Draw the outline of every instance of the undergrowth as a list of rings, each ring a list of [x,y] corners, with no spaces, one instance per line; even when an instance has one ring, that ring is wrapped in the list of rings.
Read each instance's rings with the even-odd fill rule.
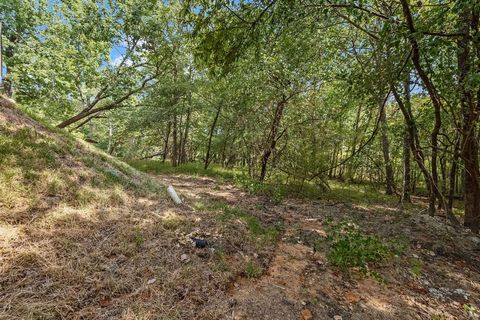
[[[220,211],[220,214],[217,216],[219,220],[226,221],[234,219],[238,219],[245,224],[251,237],[261,242],[272,242],[277,239],[281,226],[278,222],[267,226],[260,222],[258,218],[244,210],[243,209],[231,206],[223,202],[218,201],[208,202],[209,203],[201,202],[197,202],[193,205],[197,210],[210,211]]]
[[[344,272],[351,268],[355,268],[364,274],[369,275],[375,275],[371,267],[387,260],[393,254],[389,245],[380,238],[376,236],[366,234],[361,231],[358,226],[351,222],[341,222],[337,224],[329,223],[326,226],[328,236],[326,240],[328,244],[327,258],[331,264],[339,268]]]
[[[161,174],[185,174],[195,176],[206,176],[214,178],[220,183],[227,181],[248,192],[255,195],[266,196],[275,204],[280,204],[287,198],[321,199],[336,202],[350,203],[358,205],[386,204],[394,206],[399,202],[397,196],[386,195],[377,187],[371,185],[353,184],[334,180],[328,181],[328,188],[324,182],[320,185],[313,182],[292,180],[280,174],[273,175],[263,182],[249,176],[245,170],[237,167],[233,168],[226,168],[213,164],[205,171],[202,164],[198,163],[190,163],[184,164],[174,167],[169,163],[164,163],[157,160],[130,160],[129,164],[139,170],[145,172]],[[411,204],[405,204],[409,208]]]

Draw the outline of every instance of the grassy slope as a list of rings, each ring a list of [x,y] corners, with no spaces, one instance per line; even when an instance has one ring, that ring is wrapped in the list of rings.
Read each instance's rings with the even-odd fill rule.
[[[93,296],[101,293],[105,282],[112,282],[109,274],[103,275],[97,283],[93,294],[88,281],[97,277],[93,274],[101,269],[102,257],[108,254],[128,256],[136,254],[136,245],[144,239],[137,224],[142,215],[146,216],[165,205],[159,184],[131,167],[67,133],[38,123],[24,114],[10,101],[0,96],[0,286],[2,293],[0,297],[0,319],[49,319],[65,317],[69,311],[83,308],[82,295]],[[106,244],[109,233],[113,242],[103,249],[96,244],[103,240]],[[126,277],[110,289],[117,292],[125,281],[132,281]]]
[[[156,186],[134,169],[68,134],[41,125],[33,121],[12,106],[8,108],[2,107],[0,117],[0,199],[1,217],[6,221],[14,222],[24,219],[35,219],[37,213],[56,206],[63,206],[77,208],[87,206],[94,203],[101,206],[113,206],[122,204],[129,196],[136,195],[146,196],[155,190]],[[0,103],[4,106],[8,104],[5,99],[0,98]]]

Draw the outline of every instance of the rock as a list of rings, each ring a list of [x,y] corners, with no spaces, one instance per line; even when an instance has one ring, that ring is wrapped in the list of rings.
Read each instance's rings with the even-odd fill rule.
[[[189,261],[188,256],[187,254],[182,254],[180,258],[181,261],[183,262],[187,262]]]
[[[452,295],[454,298],[457,297],[462,299],[462,298],[466,301],[467,301],[470,295],[468,292],[460,288],[456,288],[458,289],[453,290]]]
[[[171,184],[167,188],[167,192],[168,194],[174,202],[177,205],[182,203],[182,201]]]
[[[152,284],[156,282],[156,278],[151,278],[153,279],[149,279],[147,282],[148,285]]]
[[[332,318],[335,320],[342,320],[342,316],[338,315],[336,315]]]
[[[429,288],[428,291],[431,296],[436,299],[441,300],[445,300],[446,298],[445,294],[441,290],[434,288]]]
[[[305,308],[306,309],[303,309],[301,313],[302,315],[302,319],[305,320],[309,320],[313,319],[313,315],[311,311],[310,310]]]

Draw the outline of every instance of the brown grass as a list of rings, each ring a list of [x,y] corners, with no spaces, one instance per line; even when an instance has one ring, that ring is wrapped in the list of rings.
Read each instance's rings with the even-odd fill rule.
[[[232,280],[242,273],[246,256],[252,256],[258,249],[258,242],[251,237],[245,223],[232,219],[218,219],[224,213],[219,209],[199,211],[189,206],[174,207],[164,196],[164,189],[157,182],[87,144],[52,128],[47,128],[29,118],[2,98],[0,107],[0,319],[222,319],[226,311],[220,302],[227,300],[226,289]],[[195,249],[189,236],[205,237],[212,241],[210,249]],[[183,253],[188,255],[187,261],[180,260]]]

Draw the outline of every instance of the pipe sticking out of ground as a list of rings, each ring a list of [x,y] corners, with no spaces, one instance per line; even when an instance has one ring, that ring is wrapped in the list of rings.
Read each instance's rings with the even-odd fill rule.
[[[172,199],[175,203],[176,204],[181,204],[182,202],[182,201],[176,192],[172,185],[169,185],[167,189],[167,192]]]

